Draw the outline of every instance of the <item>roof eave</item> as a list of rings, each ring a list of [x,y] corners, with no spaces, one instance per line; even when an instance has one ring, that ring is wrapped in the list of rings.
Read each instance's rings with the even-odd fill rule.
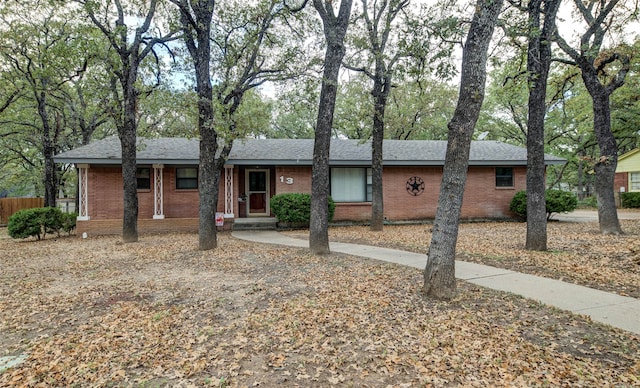
[[[122,160],[118,158],[100,159],[102,158],[71,158],[67,157],[59,158],[54,158],[54,162],[68,164],[80,164],[103,165],[117,165],[122,164]],[[200,160],[194,159],[137,159],[136,163],[140,165],[167,164],[165,165],[198,165]]]

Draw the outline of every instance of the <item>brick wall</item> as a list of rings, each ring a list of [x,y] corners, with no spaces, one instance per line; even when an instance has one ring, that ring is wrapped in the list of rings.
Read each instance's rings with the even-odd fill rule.
[[[286,193],[311,193],[311,167],[307,166],[283,166],[275,168],[275,193],[279,194]]]
[[[175,219],[166,219],[160,220],[138,219],[138,232],[142,234],[147,233],[185,232],[194,233],[198,231],[198,226],[199,220],[196,218],[179,218]],[[76,235],[81,236],[86,232],[88,236],[103,235],[116,235],[122,233],[122,220],[113,220],[101,220],[79,221],[77,223]],[[218,227],[218,231],[225,230],[231,230],[232,222],[225,221],[224,227]]]
[[[383,178],[384,192],[384,213],[386,218],[394,221],[407,220],[434,219],[436,213],[442,175],[442,167],[385,167]],[[466,219],[481,218],[508,218],[514,216],[509,210],[509,203],[517,191],[526,189],[526,167],[514,167],[514,188],[495,188],[495,169],[491,167],[470,167],[465,188],[461,217]],[[371,206],[367,203],[339,203],[336,208],[335,221],[365,221],[371,218]],[[419,177],[425,182],[425,188],[421,195],[414,196],[409,194],[406,189],[407,181],[412,177]]]
[[[120,167],[96,167],[92,166],[89,170],[89,215],[92,220],[111,220],[115,217],[122,217],[123,211],[123,188],[121,171]],[[163,169],[164,203],[163,207],[165,218],[198,218],[199,196],[198,190],[176,190],[175,168],[168,167]],[[152,219],[154,211],[154,194],[152,190],[138,190],[139,214],[139,219]],[[221,180],[218,202],[218,211],[224,212],[224,182]]]
[[[470,167],[469,169],[463,202],[461,218],[506,218],[514,216],[509,210],[509,205],[516,192],[522,190],[526,190],[526,167],[513,167],[514,188],[497,188],[495,185],[495,167]]]
[[[442,167],[385,167],[383,178],[385,207],[384,211],[385,217],[391,220],[402,220],[431,219],[435,217],[442,176]],[[495,188],[495,167],[470,167],[465,191],[461,217],[466,218],[506,218],[514,216],[509,210],[509,204],[516,192],[526,188],[526,167],[514,167],[514,188]],[[300,192],[308,194],[311,190],[311,167],[288,166],[276,168],[276,193]],[[371,203],[337,203],[334,221],[364,221],[369,220],[371,213]],[[417,196],[409,195],[406,188],[407,180],[415,176],[419,177],[425,182],[425,188],[423,193]],[[292,184],[287,184],[287,178],[292,178]]]
[[[614,183],[614,191],[619,194],[621,187],[624,187],[626,192],[628,192],[630,188],[629,187],[629,179],[628,174],[627,172],[623,172],[621,173],[617,173],[615,174]]]
[[[393,221],[407,220],[434,219],[436,212],[443,167],[385,167],[384,182],[385,217]],[[199,198],[197,190],[176,190],[175,168],[167,167],[163,169],[164,191],[164,210],[165,220],[153,220],[153,190],[142,190],[138,192],[139,202],[139,231],[144,232],[154,232],[166,229],[197,231]],[[511,200],[516,191],[526,189],[526,167],[514,167],[514,188],[495,188],[495,169],[491,167],[470,167],[463,201],[462,218],[503,218],[512,216],[508,209]],[[123,209],[121,171],[119,167],[93,167],[89,168],[89,214],[91,221],[78,223],[78,233],[87,232],[95,235],[100,229],[117,234],[121,232],[121,220]],[[271,183],[272,194],[291,192],[311,192],[311,166],[283,166],[271,170]],[[368,221],[371,213],[371,203],[337,203],[334,221]],[[412,177],[420,177],[425,183],[424,191],[415,197],[407,192],[407,180]],[[234,172],[234,197],[241,195],[244,188],[243,175],[237,167]],[[218,205],[218,212],[224,212],[224,173],[221,178]],[[234,198],[235,216],[243,216],[241,207],[245,203],[238,203]],[[232,223],[232,219],[225,219],[225,230]]]
[[[186,190],[182,189],[180,190],[176,189],[176,168],[168,167],[163,170],[164,199],[164,210],[165,218],[198,218],[199,210],[199,193],[197,189]],[[219,204],[224,196],[224,190],[219,194]],[[222,209],[225,209],[223,204]]]

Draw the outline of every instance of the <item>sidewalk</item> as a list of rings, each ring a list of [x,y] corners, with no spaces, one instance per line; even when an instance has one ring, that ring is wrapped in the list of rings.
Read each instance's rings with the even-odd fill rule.
[[[456,278],[481,286],[497,290],[509,292],[575,313],[589,316],[593,320],[626,330],[640,335],[640,299],[626,297],[556,280],[468,262],[456,261]],[[424,269],[426,265],[426,255],[386,248],[353,244],[332,242],[330,246],[332,251]],[[256,242],[308,248],[308,241],[289,237],[274,231],[236,231],[231,234],[236,238]]]
[[[598,222],[598,212],[594,209],[578,209],[568,213],[556,213],[552,215],[552,220],[563,222]],[[617,213],[619,220],[629,220],[640,219],[640,212],[636,209],[617,209]]]

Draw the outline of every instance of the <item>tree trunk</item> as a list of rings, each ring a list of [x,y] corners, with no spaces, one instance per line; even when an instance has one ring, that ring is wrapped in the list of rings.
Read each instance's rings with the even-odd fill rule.
[[[601,234],[613,234],[617,235],[622,233],[615,202],[614,185],[615,171],[617,166],[618,152],[617,142],[611,130],[610,99],[610,91],[600,83],[596,70],[584,62],[579,62],[583,81],[592,99],[594,119],[594,132],[599,146],[600,156],[594,167],[595,173],[595,188],[598,205],[598,214]]]
[[[425,296],[440,299],[452,299],[456,292],[455,267],[455,253],[463,195],[466,181],[470,147],[472,135],[483,102],[486,77],[487,50],[502,6],[503,0],[478,0],[478,2],[464,48],[463,53],[460,89],[458,102],[452,119],[449,123],[448,142],[439,199],[424,276],[423,292]]]
[[[200,127],[200,150],[199,175],[199,250],[208,250],[217,248],[217,231],[215,223],[215,216],[217,201],[217,195],[213,195],[219,190],[218,185],[220,173],[216,168],[215,157],[217,149],[217,137],[214,130],[211,128]],[[209,99],[209,107],[211,102]]]
[[[585,189],[583,168],[584,168],[583,164],[583,159],[585,155],[581,145],[577,153],[578,158],[577,177],[577,182],[578,200],[581,201],[585,199]],[[580,135],[579,140],[580,144],[582,144],[583,135]]]
[[[312,172],[311,206],[309,247],[313,254],[329,254],[328,221],[329,171],[329,160],[331,133],[337,88],[338,71],[344,50],[331,53],[328,47],[325,62],[324,78],[322,83],[314,145]],[[336,60],[338,62],[327,62]]]
[[[600,158],[596,163],[594,167],[595,173],[595,188],[598,205],[598,212],[600,231],[603,234],[611,234],[618,235],[622,233],[621,225],[618,218],[615,200],[614,186],[615,172],[617,166],[618,154],[618,149],[616,140],[610,128],[610,114],[609,95],[602,89],[602,93],[592,94],[593,101],[594,121],[594,129],[600,152]]]
[[[529,37],[527,66],[529,77],[529,90],[527,136],[527,218],[526,249],[542,251],[547,250],[547,221],[545,191],[544,123],[546,112],[546,102],[547,82],[551,58],[551,37],[555,31],[555,19],[560,0],[545,0],[544,27],[540,27],[540,17],[543,0],[530,0],[529,5]]]
[[[137,219],[138,217],[138,204],[136,170],[137,168],[137,120],[136,116],[137,110],[137,92],[134,87],[137,77],[137,69],[139,64],[137,56],[133,55],[127,59],[131,62],[124,60],[122,61],[129,64],[122,77],[122,84],[124,100],[123,124],[119,129],[119,137],[121,142],[122,156],[122,164],[124,212],[123,217],[123,242],[134,242],[138,241]]]
[[[374,101],[374,109],[372,135],[372,212],[370,229],[373,231],[382,231],[384,223],[383,177],[383,158],[384,124],[385,110],[389,92],[388,83],[385,83],[383,78],[380,74],[374,81],[373,93]]]
[[[46,105],[46,96],[45,92],[42,92],[37,95],[38,113],[43,125],[41,139],[43,147],[44,169],[43,177],[44,193],[44,207],[56,207],[57,191],[57,177],[55,165],[53,158],[55,151],[54,143],[52,139],[47,108]]]
[[[124,102],[128,107],[128,112],[124,127],[120,134],[122,154],[123,200],[123,242],[134,242],[138,241],[137,221],[138,215],[138,198],[137,194],[136,163],[136,142],[137,140],[135,122],[135,116],[129,117],[132,113],[130,113],[132,102]]]
[[[322,0],[314,0],[313,3],[323,22],[325,38],[327,46],[324,61],[324,68],[315,134],[313,157],[309,247],[313,254],[329,254],[328,221],[329,171],[329,159],[331,135],[333,123],[339,72],[345,52],[344,39],[347,29],[353,0],[341,0],[338,18],[334,14],[331,2],[326,2]]]
[[[212,0],[194,3],[190,6],[186,2],[180,3],[181,20],[185,33],[185,41],[195,66],[198,101],[198,126],[200,137],[199,178],[199,250],[208,250],[217,248],[217,231],[215,223],[215,215],[218,200],[220,171],[217,167],[216,158],[216,153],[218,149],[218,137],[214,126],[213,93],[211,84],[210,61],[211,57],[210,42],[211,22],[214,10],[214,4]],[[195,26],[189,16],[190,8],[192,9],[195,15]]]
[[[112,77],[110,81],[113,95],[118,107],[115,120],[121,145],[122,157],[123,201],[123,242],[138,242],[137,220],[138,216],[138,205],[136,172],[137,154],[136,150],[137,142],[137,116],[138,92],[136,85],[140,63],[151,51],[155,44],[166,43],[174,33],[170,32],[165,38],[156,39],[150,39],[147,33],[149,29],[156,10],[157,0],[149,0],[146,16],[135,30],[135,34],[127,34],[127,27],[125,23],[125,9],[120,1],[109,2],[102,11],[86,3],[82,6],[94,25],[99,28],[108,39],[111,47],[119,56],[119,65],[111,69]],[[104,18],[95,16],[97,11],[111,16]],[[112,21],[115,27],[110,28]],[[122,90],[118,89],[118,81]]]
[[[610,97],[613,92],[624,85],[626,75],[631,69],[631,58],[625,50],[603,49],[602,44],[606,39],[606,35],[616,28],[611,25],[612,16],[617,8],[618,0],[595,2],[575,0],[577,8],[589,26],[581,36],[579,49],[574,49],[559,35],[555,35],[555,41],[563,51],[569,55],[580,69],[583,82],[592,99],[594,119],[594,133],[598,143],[600,156],[593,167],[596,173],[595,182],[595,189],[598,202],[598,210],[600,229],[602,234],[621,234],[622,230],[618,219],[613,185],[618,155],[618,149],[615,137],[611,131]],[[602,74],[606,74],[604,78],[598,78]]]

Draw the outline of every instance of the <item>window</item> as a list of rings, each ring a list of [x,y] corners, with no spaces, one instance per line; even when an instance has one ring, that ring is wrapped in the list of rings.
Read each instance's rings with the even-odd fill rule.
[[[640,191],[640,172],[631,172],[629,175],[630,186],[629,191]]]
[[[151,178],[150,180],[151,173],[151,169],[149,168],[137,168],[136,173],[137,185],[137,189],[140,190],[150,190]]]
[[[513,168],[509,167],[496,167],[495,171],[496,177],[496,187],[514,187],[513,172]]]
[[[370,202],[372,194],[372,185],[371,168],[331,168],[331,193],[332,197],[335,202]]]
[[[176,189],[198,189],[198,168],[176,168]]]

